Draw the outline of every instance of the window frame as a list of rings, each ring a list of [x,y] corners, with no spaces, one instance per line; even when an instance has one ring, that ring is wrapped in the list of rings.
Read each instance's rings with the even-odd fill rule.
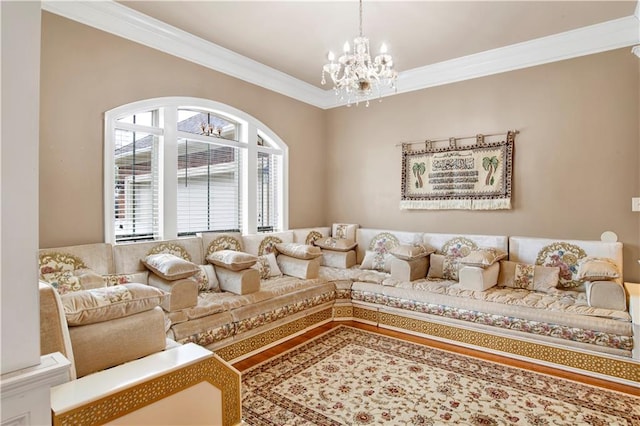
[[[242,173],[240,177],[240,190],[242,199],[241,230],[242,234],[253,234],[258,232],[257,189],[257,165],[258,151],[281,155],[282,168],[277,187],[280,214],[277,226],[281,231],[288,230],[288,147],[280,137],[261,121],[242,111],[222,103],[206,99],[191,97],[160,97],[129,103],[104,112],[104,234],[105,242],[116,244],[115,238],[114,219],[115,215],[114,172],[114,138],[116,129],[132,130],[152,134],[158,137],[160,146],[159,219],[158,233],[160,239],[177,239],[177,188],[172,183],[172,178],[177,184],[177,141],[187,135],[177,130],[178,109],[192,109],[210,112],[238,124],[237,141],[222,138],[216,139],[216,143],[240,148],[243,164]],[[158,127],[121,122],[117,121],[131,114],[158,110]],[[189,133],[187,139],[206,142],[211,142],[211,137]],[[258,146],[258,136],[267,141],[269,146]]]

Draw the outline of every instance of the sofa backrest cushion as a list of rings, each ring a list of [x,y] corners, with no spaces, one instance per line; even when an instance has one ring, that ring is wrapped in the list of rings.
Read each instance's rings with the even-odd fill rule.
[[[314,228],[306,228],[296,229],[292,230],[294,238],[293,242],[310,245],[313,244],[313,241],[328,237],[331,231],[330,227],[318,227]]]
[[[548,266],[555,266],[560,267],[560,276],[558,288],[576,288],[582,284],[577,280],[578,262],[588,256],[592,256],[612,259],[616,264],[619,271],[623,272],[623,245],[619,242],[605,242],[597,240],[570,240],[524,237],[509,237],[509,261]],[[623,282],[618,278],[617,282]]]
[[[110,244],[103,243],[70,246],[46,249],[39,249],[39,268],[46,267],[45,273],[49,269],[60,269],[56,272],[62,272],[62,270],[67,270],[71,271],[81,269],[90,269],[100,275],[104,275],[113,273],[113,265],[112,248]],[[44,272],[40,271],[40,276]]]
[[[242,237],[244,252],[257,256],[265,255],[272,252],[277,253],[275,245],[279,243],[291,243],[294,239],[294,235],[293,231],[282,231],[284,232],[264,233],[248,235],[243,235]]]
[[[203,254],[205,258],[212,253],[216,251],[225,250],[243,251],[242,236],[241,232],[205,232],[198,235],[202,238],[203,250]]]
[[[189,237],[187,238],[171,240],[136,243],[118,244],[113,246],[113,257],[115,273],[122,274],[128,274],[146,270],[142,260],[151,254],[167,253],[173,254],[190,262],[200,265],[205,264],[203,253],[201,237]]]
[[[356,230],[356,240],[357,244],[356,251],[358,264],[362,263],[364,259],[366,251],[373,251],[383,255],[399,245],[410,245],[422,242],[422,233],[400,231],[364,228],[360,228]]]
[[[460,257],[466,256],[472,249],[483,248],[496,248],[506,252],[508,249],[508,236],[490,235],[460,234],[426,233],[423,236],[423,243],[427,246],[437,251],[435,253]]]

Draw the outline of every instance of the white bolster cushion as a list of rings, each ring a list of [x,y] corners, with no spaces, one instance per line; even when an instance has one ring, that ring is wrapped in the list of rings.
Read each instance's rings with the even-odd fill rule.
[[[277,256],[277,262],[280,269],[284,275],[286,275],[303,279],[314,279],[318,277],[319,271],[320,261],[318,258],[314,259],[300,259],[282,254]]]
[[[591,307],[615,310],[626,311],[626,296],[624,288],[622,285],[615,281],[586,281],[585,286],[588,303]]]
[[[260,290],[260,272],[256,269],[250,268],[238,271],[233,271],[223,267],[216,267],[216,272],[221,290],[240,295],[248,294],[256,292]]]
[[[428,255],[423,257],[417,258],[410,260],[405,260],[398,258],[393,258],[391,265],[391,277],[396,280],[401,281],[412,281],[424,278],[426,277],[429,263],[429,259]]]
[[[499,262],[485,268],[470,266],[464,266],[459,271],[459,283],[464,288],[477,291],[484,291],[496,285],[497,284],[500,267]]]
[[[321,258],[322,266],[347,269],[353,267],[357,261],[356,254],[355,250],[343,251],[339,251],[329,250],[323,249]]]

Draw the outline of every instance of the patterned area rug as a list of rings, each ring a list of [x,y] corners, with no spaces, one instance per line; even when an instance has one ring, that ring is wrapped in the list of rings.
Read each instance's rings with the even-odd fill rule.
[[[608,425],[640,425],[640,398],[545,375],[472,358],[344,326],[343,325],[243,373],[242,386],[244,423],[251,425],[356,425],[378,424],[399,425]]]

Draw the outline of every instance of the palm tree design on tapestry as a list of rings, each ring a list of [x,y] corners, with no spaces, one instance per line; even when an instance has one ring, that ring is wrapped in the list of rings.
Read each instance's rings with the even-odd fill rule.
[[[423,186],[423,181],[421,177],[426,171],[426,166],[424,162],[420,162],[422,163],[414,163],[412,169],[414,176],[418,179],[415,183],[416,188],[422,188]]]
[[[497,169],[499,162],[496,156],[490,157],[483,157],[483,167],[488,173],[485,181],[485,185],[494,185],[494,178],[493,174]]]

